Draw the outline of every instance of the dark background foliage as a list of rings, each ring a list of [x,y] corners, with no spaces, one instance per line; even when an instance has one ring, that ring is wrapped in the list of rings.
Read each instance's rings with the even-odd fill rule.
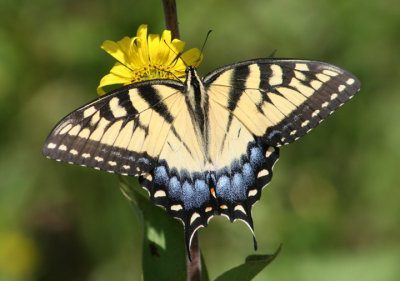
[[[400,56],[400,7],[395,0],[373,1],[357,0],[208,1],[177,1],[182,39],[191,47],[201,47],[208,29],[214,30],[205,48],[205,59],[199,70],[202,75],[221,65],[251,58],[269,56],[276,48],[278,57],[307,58],[326,61],[342,66],[357,75],[362,82],[362,90],[357,96],[311,133],[295,143],[282,149],[272,182],[264,191],[261,201],[252,209],[260,254],[273,252],[283,242],[282,254],[255,280],[396,280],[400,274],[400,182],[399,171],[400,149]],[[41,155],[41,146],[53,126],[67,113],[96,97],[96,89],[99,79],[106,74],[115,61],[99,47],[105,39],[118,40],[127,35],[133,36],[140,24],[147,23],[151,33],[160,33],[164,28],[162,1],[0,0],[0,280],[91,280],[141,280],[141,230],[128,202],[119,191],[117,176],[48,160]],[[207,229],[200,229],[200,243],[212,278],[243,261],[248,254],[253,254],[251,233],[243,223],[230,224],[225,218],[214,218]]]

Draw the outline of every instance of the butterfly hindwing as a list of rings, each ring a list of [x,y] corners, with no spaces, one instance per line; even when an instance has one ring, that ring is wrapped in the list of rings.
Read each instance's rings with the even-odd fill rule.
[[[224,135],[218,141],[220,148],[224,138],[227,148],[233,146],[241,150],[229,150],[221,149],[218,155],[206,165],[199,165],[196,170],[191,170],[185,166],[179,169],[171,164],[175,163],[167,159],[183,157],[182,153],[170,154],[170,157],[160,158],[152,174],[144,175],[139,178],[141,184],[149,191],[151,200],[156,204],[164,207],[170,216],[180,219],[184,223],[186,243],[188,249],[193,235],[199,227],[207,226],[210,219],[216,215],[224,215],[232,222],[238,219],[244,221],[253,232],[253,223],[251,215],[251,209],[254,203],[259,200],[263,188],[272,179],[272,170],[274,163],[278,160],[279,152],[278,148],[259,145],[255,140],[244,144],[242,140]],[[186,155],[183,161],[187,162],[191,160],[190,155]],[[219,157],[224,158],[221,165]],[[214,121],[212,116],[210,114],[210,121]],[[242,148],[236,144],[243,144]]]

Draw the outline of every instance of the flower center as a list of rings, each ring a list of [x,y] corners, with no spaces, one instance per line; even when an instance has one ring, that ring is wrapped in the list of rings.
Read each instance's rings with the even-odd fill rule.
[[[171,66],[161,65],[149,65],[145,66],[140,69],[135,69],[132,73],[132,78],[131,82],[133,83],[142,81],[146,80],[161,79],[171,79],[176,80],[176,77],[180,77],[182,75],[174,75],[171,70]]]

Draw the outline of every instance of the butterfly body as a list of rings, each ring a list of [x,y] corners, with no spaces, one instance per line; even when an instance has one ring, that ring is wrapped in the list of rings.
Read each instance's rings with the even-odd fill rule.
[[[200,79],[193,67],[188,68],[185,83],[172,80],[153,80],[136,83],[116,90],[80,108],[63,119],[52,132],[44,145],[43,152],[49,158],[130,176],[139,176],[140,184],[147,189],[153,202],[164,207],[170,215],[181,220],[185,227],[186,243],[188,247],[195,232],[199,227],[206,226],[213,215],[225,215],[232,221],[239,219],[243,221],[253,230],[251,211],[252,205],[259,200],[262,188],[271,181],[273,167],[279,156],[279,146],[292,142],[312,129],[359,90],[360,84],[356,77],[344,70],[332,65],[316,61],[281,59],[257,59],[221,67]]]

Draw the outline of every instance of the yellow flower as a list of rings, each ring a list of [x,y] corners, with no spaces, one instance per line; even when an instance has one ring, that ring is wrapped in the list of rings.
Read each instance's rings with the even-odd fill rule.
[[[146,80],[159,79],[164,79],[185,80],[185,72],[186,68],[185,64],[196,67],[202,62],[202,54],[198,49],[194,48],[182,53],[186,43],[178,39],[171,40],[171,32],[168,30],[164,30],[161,37],[152,33],[147,36],[147,25],[140,25],[137,31],[137,36],[132,38],[126,37],[117,42],[108,40],[103,43],[101,47],[118,61],[112,68],[109,73],[102,78],[97,89],[99,95],[105,95],[103,87],[111,85],[120,84],[126,85]]]

